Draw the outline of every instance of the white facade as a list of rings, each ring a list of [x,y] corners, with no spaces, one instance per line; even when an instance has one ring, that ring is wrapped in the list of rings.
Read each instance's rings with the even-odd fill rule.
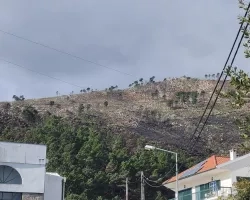
[[[17,143],[5,142],[0,142],[0,199],[17,200],[35,199],[40,200],[63,200],[63,195],[62,178],[57,174],[46,174],[46,145],[38,145]]]
[[[237,177],[244,177],[242,178],[250,177],[250,154],[237,158],[233,153],[233,158],[229,161],[219,165],[214,169],[201,173],[179,180],[178,184],[179,188],[179,192],[183,191],[187,191],[187,196],[182,199],[189,200],[211,200],[218,199],[219,196],[226,196],[230,195],[234,193],[233,183],[237,182]],[[165,186],[175,191],[175,180],[174,182],[166,183]],[[201,195],[200,187],[207,187],[207,191],[202,190],[203,194]],[[217,181],[218,186],[216,185],[217,189],[215,191],[213,184]]]
[[[46,146],[42,145],[36,145],[24,144],[14,143],[0,142],[0,166],[9,166],[14,169],[20,174],[22,182],[21,184],[9,184],[4,182],[8,182],[8,180],[5,181],[3,180],[3,184],[0,184],[0,191],[4,192],[39,193],[44,193],[44,185],[45,175],[46,169],[45,171],[46,157]],[[3,172],[7,177],[9,172],[5,171],[6,167],[3,167]]]
[[[65,178],[61,177],[59,174],[55,173],[46,173],[45,180],[45,190],[44,199],[47,200],[63,200],[64,198],[65,182],[66,182]]]

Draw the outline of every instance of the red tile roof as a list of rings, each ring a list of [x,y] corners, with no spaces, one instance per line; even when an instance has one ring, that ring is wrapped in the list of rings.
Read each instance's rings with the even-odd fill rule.
[[[210,157],[203,162],[205,162],[199,170],[195,173],[191,175],[189,176],[191,176],[204,172],[208,171],[212,169],[215,169],[217,165],[224,163],[229,161],[230,159],[229,157],[225,157],[217,156],[214,155]],[[188,169],[178,174],[178,179],[182,179],[181,177],[185,171],[189,170],[194,168],[199,164],[195,165]],[[173,176],[173,177],[164,182],[163,184],[165,184],[176,181],[176,176]],[[183,177],[183,179],[186,178],[188,177]]]

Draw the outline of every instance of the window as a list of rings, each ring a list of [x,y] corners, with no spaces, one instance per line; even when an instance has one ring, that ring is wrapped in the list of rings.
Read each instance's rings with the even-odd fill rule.
[[[246,180],[250,181],[250,177],[236,177],[237,182],[241,181]]]
[[[0,192],[0,200],[22,200],[22,194],[20,193],[14,193]]]
[[[220,188],[220,181],[213,181],[209,183],[209,189],[213,192],[217,192]]]
[[[180,191],[179,190],[178,196],[179,198],[177,199],[182,200],[192,200],[192,192],[191,188],[187,189],[184,190]]]
[[[20,175],[14,168],[10,167],[11,166],[0,165],[0,184],[22,184],[22,180]]]
[[[213,196],[214,193],[217,193],[218,190],[220,190],[220,180],[216,180],[218,181],[214,181],[198,186],[200,192],[196,195],[198,200],[201,200],[206,198],[211,195]]]

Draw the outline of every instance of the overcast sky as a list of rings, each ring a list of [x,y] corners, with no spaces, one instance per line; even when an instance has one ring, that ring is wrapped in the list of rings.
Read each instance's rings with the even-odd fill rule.
[[[188,76],[204,78],[204,74],[213,74],[221,71],[234,39],[239,25],[237,17],[242,12],[238,7],[238,0],[104,0],[44,0],[40,1],[28,0],[2,0],[0,4],[0,29],[17,35],[67,52],[106,66],[132,75],[127,75],[74,58],[0,32],[0,59],[4,59],[30,69],[86,88],[103,89],[112,85],[117,85],[122,88],[126,87],[135,80],[142,77],[146,79],[154,75],[159,80],[169,77]],[[0,100],[11,100],[12,94],[23,95],[27,98],[36,98],[50,96],[54,96],[58,90],[61,94],[68,94],[72,91],[79,92],[80,88],[58,81],[6,63],[0,60]],[[238,67],[246,69],[247,61],[243,56],[242,49],[237,58],[235,63]]]

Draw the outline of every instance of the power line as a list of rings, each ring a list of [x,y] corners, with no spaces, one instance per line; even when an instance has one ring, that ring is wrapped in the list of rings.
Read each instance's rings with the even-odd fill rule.
[[[168,176],[166,175],[168,175],[172,172],[173,168],[174,170],[176,166],[174,165],[164,176],[162,179],[164,179],[164,178]],[[156,183],[157,185],[158,183],[158,182],[151,180],[144,175],[143,175],[146,180],[152,182]]]
[[[84,88],[84,87],[71,83],[55,77],[39,72],[25,67],[20,65],[7,60],[2,58],[0,58],[0,60],[15,66],[21,68],[32,72],[43,76],[48,77],[52,79],[54,79],[61,82],[71,85],[75,87],[82,88],[80,89]]]
[[[230,58],[236,43],[238,39],[240,33],[242,29],[244,22],[242,22],[240,26],[235,39],[232,46],[229,54],[225,63],[222,71],[219,78],[218,79],[215,87],[211,95],[209,100],[203,113],[194,132],[191,137],[190,142],[192,141],[203,119],[212,100],[217,88],[224,73],[225,68],[226,70],[227,64]],[[245,13],[244,18],[246,17],[250,7],[250,2],[248,6],[248,7]],[[236,56],[235,54],[234,58]],[[244,34],[243,35],[244,37]]]
[[[225,83],[228,76],[228,75],[227,73],[220,88],[217,95],[215,100],[209,113],[202,127],[202,128],[199,133],[195,140],[195,142],[198,140],[208,120],[210,116],[212,111],[214,108],[217,101],[219,97],[219,95]],[[239,49],[242,41],[243,40],[245,31],[246,31],[249,24],[248,22],[244,29],[244,31],[239,42],[233,58],[229,67],[228,66],[228,70],[231,70],[233,64]],[[193,147],[195,146],[194,144]]]
[[[32,43],[57,52],[75,58],[98,66],[101,67],[118,72],[119,73],[130,76],[134,77],[133,76],[133,75],[121,71],[104,65],[98,63],[81,57],[65,51],[52,47],[48,45],[37,42],[26,38],[15,34],[4,30],[0,29],[0,33],[1,32],[4,34],[15,37],[22,40]]]
[[[205,109],[197,125],[195,130],[190,139],[188,144],[185,146],[189,147],[190,144],[191,146],[191,153],[193,152],[195,145],[196,145],[199,138],[212,112],[218,99],[220,93],[226,81],[228,74],[226,74],[226,75],[221,86],[219,92],[218,90],[217,96],[214,102],[206,119],[204,123],[203,124],[202,128],[195,140],[194,144],[192,145],[192,144],[193,139],[203,119],[210,104],[222,77],[227,66],[227,64],[230,58],[241,31],[244,23],[244,21],[243,20],[238,31],[236,37],[232,46],[230,52],[228,56],[225,64],[218,80],[214,89],[212,93]],[[249,24],[248,22],[246,26],[244,29],[244,31],[239,42],[233,58],[229,67],[229,69],[231,69],[237,54],[242,41],[244,37],[244,34]],[[244,18],[246,17],[249,11],[250,7],[250,1],[249,3],[245,13]],[[179,167],[179,170],[184,164],[182,163]]]
[[[159,188],[163,186],[162,185],[156,186],[154,186],[147,182],[145,178],[144,177],[144,182],[151,187],[155,188]]]

